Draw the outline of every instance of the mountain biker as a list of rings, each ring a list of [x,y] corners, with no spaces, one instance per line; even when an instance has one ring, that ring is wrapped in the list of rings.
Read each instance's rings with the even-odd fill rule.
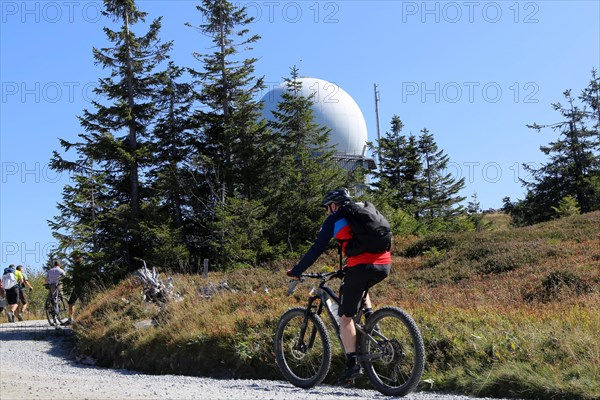
[[[294,278],[298,278],[307,269],[311,266],[326,249],[331,238],[335,238],[343,253],[347,258],[344,278],[340,288],[340,306],[338,312],[340,319],[340,334],[346,355],[346,367],[339,380],[340,383],[348,383],[360,375],[360,367],[357,362],[356,347],[356,332],[353,319],[358,310],[364,292],[388,276],[391,268],[391,254],[389,250],[379,253],[362,253],[355,256],[346,256],[345,249],[348,242],[352,237],[352,232],[341,206],[353,200],[345,187],[328,191],[324,197],[322,204],[326,211],[327,216],[314,243],[297,265],[287,271],[287,275]],[[368,294],[365,303],[365,314],[367,319],[373,312]]]
[[[63,295],[63,286],[61,282],[61,278],[65,276],[65,272],[62,268],[62,263],[58,260],[53,261],[53,267],[47,272],[45,284],[49,291],[49,297],[51,298],[57,290],[60,297]]]

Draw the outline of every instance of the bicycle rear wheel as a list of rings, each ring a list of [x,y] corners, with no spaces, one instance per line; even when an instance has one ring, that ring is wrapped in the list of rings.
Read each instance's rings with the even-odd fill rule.
[[[327,375],[331,362],[331,342],[324,323],[318,315],[311,314],[306,318],[306,308],[293,308],[284,313],[278,324],[275,337],[275,352],[278,365],[285,378],[295,386],[303,388],[310,388],[322,382]]]
[[[367,376],[375,388],[383,394],[391,396],[403,396],[415,390],[421,379],[424,367],[424,346],[422,337],[414,320],[404,311],[395,307],[385,307],[376,311],[368,320],[365,329],[368,335],[361,335],[361,351],[363,359],[363,367]]]
[[[67,321],[68,317],[68,311],[66,302],[62,296],[58,296],[57,303],[55,309],[55,320],[57,324],[62,324]]]

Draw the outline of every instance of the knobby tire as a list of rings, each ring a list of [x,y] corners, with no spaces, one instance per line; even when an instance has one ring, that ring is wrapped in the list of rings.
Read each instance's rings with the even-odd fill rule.
[[[299,307],[288,310],[281,318],[278,324],[275,337],[275,352],[277,364],[285,378],[295,386],[303,388],[310,388],[321,383],[325,378],[329,370],[331,362],[331,342],[325,324],[319,316],[311,313],[306,320],[306,309]],[[300,338],[303,327],[306,327],[304,334]]]
[[[363,369],[374,387],[383,394],[390,396],[403,396],[414,391],[420,382],[424,368],[425,360],[425,351],[422,336],[414,320],[404,311],[396,307],[384,307],[376,311],[368,320],[364,330],[371,336],[361,335],[360,346],[363,358]]]
[[[54,314],[51,298],[47,298],[44,306],[45,314],[50,325],[53,326],[55,325]]]
[[[47,298],[45,304],[45,313],[48,321],[51,326],[59,326],[68,320],[68,316],[67,306],[64,299],[60,295],[57,299],[57,305],[55,306],[50,298]]]

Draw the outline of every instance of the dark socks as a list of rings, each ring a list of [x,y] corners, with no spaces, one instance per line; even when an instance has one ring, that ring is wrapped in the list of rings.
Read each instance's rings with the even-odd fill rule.
[[[351,368],[356,365],[357,361],[357,356],[356,352],[352,352],[350,353],[346,353],[346,364],[347,368]]]

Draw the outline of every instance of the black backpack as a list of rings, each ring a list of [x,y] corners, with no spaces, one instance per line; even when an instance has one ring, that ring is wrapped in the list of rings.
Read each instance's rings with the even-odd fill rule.
[[[385,217],[376,209],[374,205],[368,202],[350,202],[340,207],[343,213],[350,226],[354,237],[348,241],[345,250],[347,256],[355,256],[365,252],[370,253],[380,253],[391,249],[392,239],[392,235],[389,223]]]

